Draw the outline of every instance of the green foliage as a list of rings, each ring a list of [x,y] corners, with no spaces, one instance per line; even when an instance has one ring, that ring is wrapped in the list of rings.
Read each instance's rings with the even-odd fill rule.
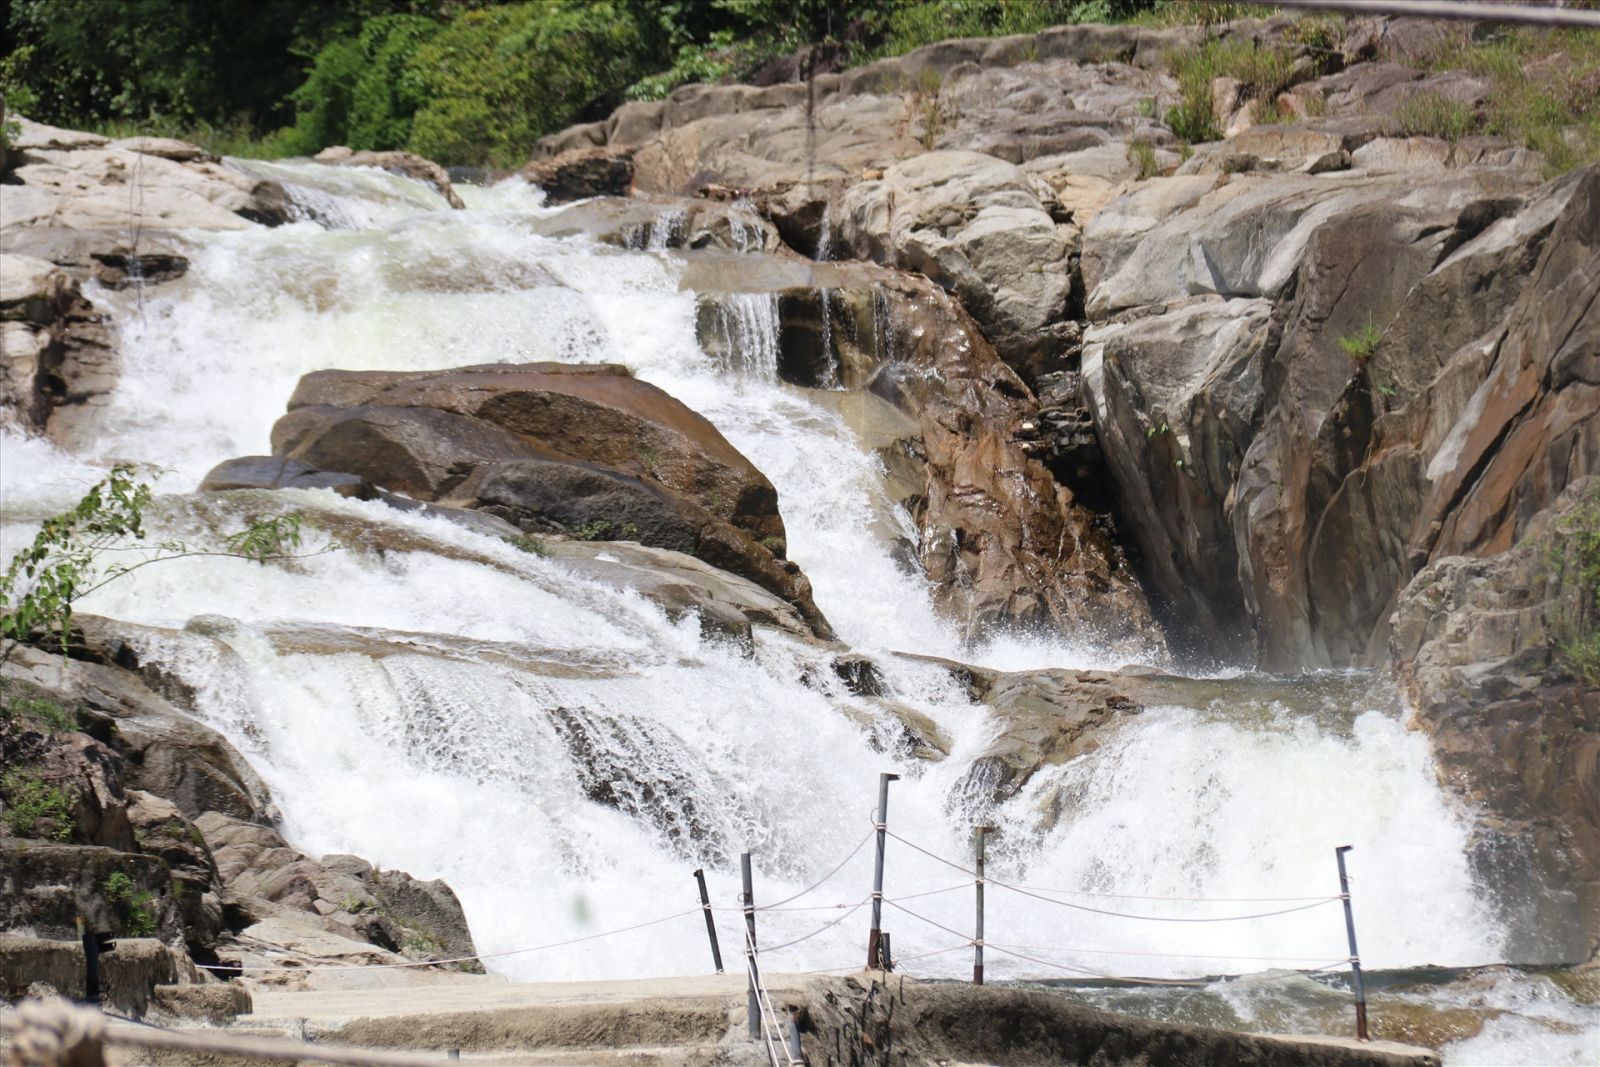
[[[5,797],[4,823],[8,831],[16,837],[39,837],[60,841],[69,841],[76,827],[70,813],[72,801],[64,791],[48,784],[36,773],[23,768],[14,768],[0,777],[0,791]]]
[[[624,95],[629,100],[659,100],[679,86],[691,83],[717,83],[732,77],[737,69],[747,67],[756,50],[735,44],[733,31],[723,30],[714,34],[709,42],[686,44],[676,52],[672,66],[666,70],[643,78],[628,87]]]
[[[285,116],[285,98],[304,76],[303,57],[314,53],[325,41],[354,31],[363,20],[396,7],[415,8],[419,0],[127,0],[9,0],[4,14],[10,76],[37,94],[38,120],[77,125],[118,118],[138,120],[161,116],[183,123],[245,121],[258,128],[267,128]]]
[[[1533,148],[1546,158],[1546,175],[1552,177],[1600,160],[1600,31],[1572,29],[1538,31],[1526,28],[1505,29],[1485,40],[1464,32],[1447,39],[1447,44],[1422,55],[1406,55],[1398,58],[1436,70],[1465,70],[1486,79],[1490,84],[1481,119],[1481,131]]]
[[[102,891],[111,904],[120,924],[120,935],[134,937],[148,937],[156,932],[156,915],[151,905],[155,898],[150,891],[136,889],[133,881],[125,872],[117,871],[109,875],[102,884]]]
[[[149,484],[137,480],[133,466],[119,463],[70,510],[45,520],[33,542],[15,556],[0,579],[0,664],[9,658],[19,644],[30,639],[36,631],[54,632],[65,654],[74,602],[108,583],[152,563],[193,556],[228,556],[263,562],[300,558],[296,553],[301,543],[302,518],[292,514],[265,517],[247,524],[245,529],[226,538],[224,551],[193,548],[178,540],[145,544],[144,511],[153,498]],[[130,553],[109,564],[104,561],[110,553]]]
[[[1560,609],[1556,624],[1559,659],[1578,677],[1589,685],[1600,685],[1600,489],[1596,489],[1560,523],[1560,536],[1555,543],[1552,562],[1572,580],[1562,583],[1571,590]]]
[[[358,36],[331,41],[317,54],[307,80],[288,97],[297,109],[296,122],[286,143],[295,152],[309,155],[331,144],[344,143],[357,150],[399,149],[408,142],[415,113],[429,101],[429,86],[424,72],[412,67],[418,47],[442,30],[442,23],[416,15],[386,15],[367,21]]]
[[[1366,361],[1376,352],[1383,339],[1383,332],[1370,319],[1363,327],[1353,333],[1338,338],[1339,347],[1349,356],[1359,361]]]
[[[44,698],[17,698],[9,701],[0,712],[0,718],[18,717],[35,722],[51,731],[60,732],[76,729],[76,720],[72,713],[58,702]]]
[[[1232,77],[1240,82],[1241,99],[1260,101],[1260,113],[1267,116],[1275,106],[1276,97],[1292,84],[1294,56],[1289,49],[1279,46],[1263,46],[1253,41],[1232,38],[1206,40],[1202,44],[1171,53],[1168,58],[1174,76],[1179,84],[1179,103],[1167,112],[1166,123],[1179,138],[1192,143],[1219,139],[1222,135],[1213,112],[1212,81],[1220,77]]]
[[[1159,169],[1154,146],[1148,141],[1138,140],[1129,143],[1127,151],[1127,160],[1138,168],[1138,179],[1144,180],[1154,176],[1159,173]]]
[[[619,525],[608,520],[596,519],[583,525],[572,532],[578,539],[586,541],[611,540],[632,540],[639,536],[637,525],[630,523]]]
[[[1437,92],[1420,92],[1407,98],[1395,109],[1391,132],[1398,136],[1424,136],[1440,138],[1453,143],[1474,132],[1478,125],[1478,117],[1470,106]]]
[[[441,163],[483,162],[511,167],[526,161],[537,138],[576,119],[586,107],[616,104],[622,89],[644,73],[639,27],[617,5],[605,0],[584,4],[552,0],[467,12],[418,48],[410,66],[423,82],[428,102],[414,116],[407,147]]]
[[[520,551],[548,558],[550,552],[545,542],[541,539],[525,535],[507,536],[504,541]]]

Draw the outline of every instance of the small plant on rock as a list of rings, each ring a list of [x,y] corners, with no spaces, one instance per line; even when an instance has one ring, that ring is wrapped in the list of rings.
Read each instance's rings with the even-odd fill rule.
[[[75,602],[115,580],[154,563],[195,556],[226,556],[264,563],[304,558],[319,552],[300,553],[303,520],[297,514],[284,514],[253,520],[242,530],[225,538],[222,549],[202,549],[174,540],[153,543],[145,542],[144,512],[153,500],[152,487],[137,478],[133,466],[119,463],[71,509],[44,521],[33,543],[18,553],[0,576],[0,665],[7,661],[21,643],[34,639],[37,632],[55,633],[64,653]],[[108,565],[104,562],[114,551],[119,561]]]
[[[1338,338],[1338,345],[1346,354],[1359,361],[1365,362],[1374,355],[1383,339],[1383,332],[1369,319],[1365,326],[1353,333]]]
[[[1552,549],[1552,566],[1572,574],[1571,591],[1560,609],[1556,629],[1558,637],[1557,657],[1575,675],[1590,685],[1600,685],[1600,488],[1591,491],[1587,499],[1560,523],[1560,535]]]
[[[7,772],[0,780],[0,791],[5,797],[4,821],[6,828],[13,836],[65,841],[71,838],[76,827],[70,813],[71,801],[64,791],[45,782],[37,773],[17,767]]]
[[[1159,174],[1159,167],[1154,146],[1149,141],[1132,141],[1128,146],[1127,155],[1128,161],[1138,168],[1138,180],[1145,180]]]
[[[102,884],[102,890],[113,908],[121,924],[123,935],[133,937],[148,937],[156,932],[156,915],[151,905],[155,898],[150,891],[137,889],[132,879],[124,871],[116,871],[109,875]]]

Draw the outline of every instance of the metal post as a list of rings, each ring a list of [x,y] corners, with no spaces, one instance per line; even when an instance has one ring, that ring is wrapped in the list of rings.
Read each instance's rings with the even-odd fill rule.
[[[85,959],[85,989],[84,1002],[92,1004],[100,1004],[101,996],[99,955],[102,939],[89,929],[83,916],[76,916],[75,921]]]
[[[697,869],[694,873],[698,888],[715,967],[715,973],[720,974],[725,973],[719,945],[718,937],[715,926],[703,869]]]
[[[1369,1040],[1366,999],[1354,925],[1349,884],[1345,861],[1345,853],[1352,850],[1353,846],[1341,846],[1336,849],[1336,854],[1350,955],[1356,1006],[1357,1035],[1360,1040]]]
[[[978,826],[975,830],[975,921],[973,983],[981,986],[984,981],[984,907],[985,885],[985,852],[986,834],[994,827]]]
[[[746,925],[746,945],[748,988],[747,999],[747,1012],[749,1032],[752,1038],[759,1038],[761,1034],[760,1008],[757,987],[759,973],[756,958],[756,936],[751,853],[741,853],[742,900]]]
[[[789,1009],[790,1018],[788,1036],[788,1045],[789,1055],[795,1063],[804,1063],[805,1059],[801,1039],[801,1013],[799,1007],[791,1005]]]
[[[867,969],[878,968],[879,952],[879,937],[881,930],[881,912],[886,836],[886,818],[889,783],[899,779],[898,775],[885,772],[880,774],[878,806],[876,810],[877,844],[873,890],[871,898],[871,925],[867,955]]]
[[[893,972],[894,966],[891,942],[891,936],[889,931],[881,931],[879,937],[880,954],[879,961],[880,968],[886,973]]]

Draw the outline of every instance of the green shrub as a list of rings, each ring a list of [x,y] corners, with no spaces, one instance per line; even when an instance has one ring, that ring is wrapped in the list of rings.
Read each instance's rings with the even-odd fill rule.
[[[1437,92],[1420,92],[1406,98],[1395,110],[1390,132],[1398,136],[1425,136],[1443,139],[1453,143],[1474,132],[1478,124],[1478,117],[1470,106]]]
[[[1169,54],[1169,64],[1179,85],[1179,103],[1167,113],[1166,122],[1178,137],[1191,142],[1219,139],[1222,134],[1216,123],[1212,105],[1212,80],[1221,77],[1236,78],[1241,84],[1241,100],[1261,101],[1263,115],[1275,106],[1276,97],[1293,83],[1294,54],[1282,46],[1262,46],[1250,41],[1235,39],[1210,39],[1198,46],[1183,49]]]
[[[1158,165],[1154,146],[1149,141],[1130,141],[1127,152],[1128,161],[1138,167],[1138,179],[1144,180],[1154,176],[1158,173]]]
[[[155,896],[149,890],[137,890],[133,881],[125,872],[117,871],[109,875],[102,884],[102,890],[111,905],[120,925],[119,933],[124,936],[135,937],[148,937],[156,932],[156,915],[152,906]]]
[[[48,784],[35,772],[19,768],[7,772],[0,780],[0,791],[6,799],[4,818],[6,827],[14,837],[40,837],[60,841],[70,840],[76,827],[70,813],[71,800],[64,791]]]
[[[1349,356],[1359,361],[1366,361],[1374,355],[1383,339],[1383,332],[1369,319],[1365,325],[1354,333],[1342,336],[1338,340],[1339,347]]]
[[[407,148],[443,163],[486,163],[511,167],[526,161],[537,138],[575,119],[583,108],[611,102],[645,70],[639,26],[612,0],[595,0],[586,4],[550,0],[467,11],[418,47],[407,66],[421,84],[427,101],[414,116]]]
[[[55,701],[43,698],[19,698],[8,701],[4,709],[5,715],[0,717],[19,716],[33,721],[52,731],[69,731],[76,728],[75,717],[64,707]]]

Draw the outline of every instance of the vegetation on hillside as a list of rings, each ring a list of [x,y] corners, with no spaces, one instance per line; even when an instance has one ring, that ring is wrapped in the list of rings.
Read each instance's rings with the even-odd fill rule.
[[[1030,33],[1056,24],[1125,21],[1212,26],[1273,12],[1272,6],[1214,0],[401,0],[8,0],[0,54],[0,84],[13,110],[47,122],[123,135],[142,132],[181,136],[225,155],[304,155],[338,142],[359,149],[409,149],[447,164],[520,165],[539,136],[578,121],[601,118],[622,101],[658,99],[684,83],[794,78],[812,64],[831,69],[894,55],[946,38]],[[1493,90],[1480,108],[1432,93],[1397,113],[1394,132],[1459,139],[1479,133],[1503,136],[1541,151],[1557,173],[1600,157],[1600,32],[1504,30],[1486,38],[1463,29],[1443,36],[1426,54],[1391,57],[1423,68],[1464,70],[1489,80]],[[1242,99],[1260,101],[1258,120],[1275,120],[1277,94],[1336,60],[1341,20],[1302,18],[1283,47],[1218,38],[1168,57],[1180,94],[1162,117],[1184,143],[1220,138],[1210,98],[1215,77],[1239,79]]]

